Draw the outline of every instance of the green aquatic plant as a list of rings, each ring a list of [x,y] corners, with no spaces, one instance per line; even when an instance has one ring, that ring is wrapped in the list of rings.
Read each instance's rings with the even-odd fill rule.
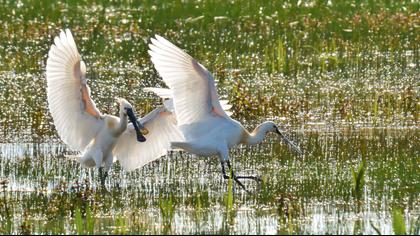
[[[200,1],[100,1],[96,0],[44,1],[1,1],[0,15],[0,179],[10,181],[0,192],[0,234],[77,234],[79,229],[84,233],[111,234],[121,229],[121,233],[140,234],[182,233],[187,234],[261,234],[280,233],[319,234],[354,233],[377,232],[365,223],[372,221],[380,229],[392,230],[392,220],[386,221],[384,227],[378,225],[385,206],[404,203],[406,234],[419,234],[418,171],[418,126],[420,111],[418,83],[420,63],[418,45],[419,1],[243,1],[204,0]],[[71,152],[58,138],[47,103],[45,69],[48,47],[59,30],[66,27],[72,29],[87,66],[92,95],[98,108],[108,114],[117,114],[109,94],[129,98],[142,116],[161,104],[161,100],[142,91],[143,87],[164,86],[152,65],[146,48],[155,33],[166,37],[195,57],[215,75],[219,95],[232,104],[233,116],[249,128],[265,117],[285,126],[308,152],[302,157],[294,158],[274,139],[252,148],[241,148],[232,153],[240,170],[253,170],[264,175],[261,185],[249,185],[256,188],[255,194],[247,194],[233,189],[216,178],[220,170],[211,166],[212,160],[192,158],[177,154],[149,164],[140,170],[126,173],[117,162],[110,174],[107,193],[97,190],[97,176],[64,157]],[[359,174],[360,161],[355,164],[354,156],[360,153],[364,160],[364,182]],[[173,207],[159,207],[168,201],[171,194]],[[321,215],[319,223],[315,224],[307,220]],[[354,209],[351,195],[357,202],[359,208]],[[392,216],[392,209],[386,208],[386,214]],[[175,214],[178,219],[183,224],[175,225]],[[359,147],[362,140],[367,145]]]
[[[291,194],[282,194],[276,198],[277,203],[277,212],[279,217],[279,221],[284,223],[285,222],[290,222],[299,217],[301,211],[299,203]]]
[[[94,233],[94,222],[95,220],[89,206],[86,206],[85,211],[85,217],[82,216],[81,208],[77,207],[74,211],[74,222],[76,230],[76,232],[80,235],[84,235],[88,234],[89,235],[93,235]]]
[[[352,192],[353,196],[357,199],[361,199],[365,185],[365,167],[366,163],[364,159],[360,164],[356,171],[352,168]]]
[[[404,219],[402,210],[399,208],[394,208],[392,211],[392,226],[393,232],[397,235],[405,235],[407,234],[406,227]]]
[[[114,229],[113,234],[118,235],[122,235],[127,234],[128,229],[127,228],[128,222],[127,224],[127,219],[121,214],[122,215],[118,215],[115,219],[115,231]]]
[[[411,221],[410,234],[415,235],[419,235],[420,233],[420,216],[418,216],[417,219],[412,219]]]
[[[225,195],[225,208],[228,213],[232,211],[234,206],[234,202],[233,185],[233,180],[232,182],[233,177],[229,178],[227,186],[227,191]],[[232,171],[231,174],[232,176]]]
[[[0,197],[0,233],[3,234],[12,234],[13,218],[13,212],[14,206],[12,202],[8,200],[7,194],[8,194],[6,190],[7,188],[8,181],[2,180],[0,184],[2,188],[2,197]]]
[[[234,207],[235,198],[234,193],[233,177],[232,179],[233,173],[234,172],[230,171],[231,178],[228,179],[227,184],[227,190],[224,196],[225,211],[224,216],[224,222],[225,228],[228,233],[230,227],[235,224],[235,219],[236,211]]]
[[[25,209],[23,213],[22,221],[19,228],[20,234],[26,235],[30,235],[32,232],[32,227],[31,223],[29,219],[29,213],[27,209]]]
[[[162,228],[164,234],[169,234],[171,231],[173,220],[175,213],[175,204],[174,199],[172,195],[165,197],[160,196],[159,199],[159,206],[162,219],[163,226],[163,230]]]
[[[94,233],[94,227],[95,219],[92,213],[91,208],[89,205],[86,208],[86,233],[90,235],[93,235]]]
[[[77,234],[82,235],[84,235],[84,224],[80,209],[76,207],[74,217],[75,226]]]

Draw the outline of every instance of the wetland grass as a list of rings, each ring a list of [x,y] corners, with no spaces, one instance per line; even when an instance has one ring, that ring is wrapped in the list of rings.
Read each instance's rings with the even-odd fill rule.
[[[404,219],[403,215],[402,210],[398,208],[394,208],[392,211],[392,225],[393,231],[395,234],[396,235],[406,235],[407,233]]]
[[[365,169],[366,162],[364,159],[360,164],[357,170],[352,169],[352,175],[353,179],[352,184],[352,193],[355,198],[360,199],[362,198],[363,191],[365,186],[365,173],[366,167]]]
[[[335,234],[419,234],[420,194],[418,168],[420,164],[419,127],[419,46],[420,4],[415,1],[183,1],[29,1],[0,1],[0,209],[0,234]],[[142,92],[143,87],[163,86],[150,61],[147,50],[150,37],[158,33],[183,48],[214,73],[220,96],[231,101],[234,117],[251,128],[267,116],[283,126],[305,151],[305,155],[296,157],[274,137],[253,148],[239,148],[231,152],[233,166],[245,174],[261,174],[263,180],[260,185],[250,182],[244,183],[254,194],[245,194],[234,183],[221,179],[218,160],[193,157],[184,153],[172,153],[134,172],[126,172],[116,163],[106,183],[106,193],[101,189],[95,172],[84,169],[63,156],[72,152],[58,139],[46,101],[45,62],[53,37],[62,28],[72,28],[87,65],[94,100],[101,112],[115,114],[111,94],[120,97],[133,97],[132,103],[141,115],[152,110],[160,100]]]

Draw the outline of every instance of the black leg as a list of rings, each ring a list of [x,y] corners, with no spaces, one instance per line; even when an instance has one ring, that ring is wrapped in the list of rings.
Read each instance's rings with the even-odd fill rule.
[[[229,179],[230,177],[226,174],[224,162],[221,162],[222,170],[223,178],[225,179]]]
[[[261,181],[261,178],[256,176],[236,176],[234,175],[235,178],[240,179],[249,179],[259,182]],[[228,168],[233,171],[232,167],[231,166],[230,161],[227,161]]]
[[[101,182],[101,186],[104,187],[105,187],[105,181],[108,174],[108,172],[103,170],[105,168],[101,167],[99,169],[99,177]]]
[[[237,184],[238,184],[246,191],[247,191],[244,185],[238,180],[233,172],[233,171],[230,165],[229,161],[227,161],[230,173],[231,173],[231,175]],[[222,171],[224,179],[230,179],[230,176],[227,175],[225,169],[224,162],[221,162],[222,167]]]
[[[242,182],[240,182],[239,178],[246,179],[252,179],[258,181],[260,181],[260,178],[253,176],[237,176],[235,175],[231,166],[230,161],[226,161],[227,164],[230,171],[231,175],[237,184],[241,186],[245,191],[249,192],[245,187]],[[230,176],[227,175],[226,172],[224,164],[224,162],[221,162],[223,178],[226,179],[230,179]]]

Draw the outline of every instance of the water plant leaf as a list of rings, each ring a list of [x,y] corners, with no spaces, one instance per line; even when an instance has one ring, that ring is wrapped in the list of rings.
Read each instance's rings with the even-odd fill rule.
[[[84,228],[83,221],[81,213],[80,208],[76,208],[75,211],[75,219],[74,219],[76,227],[76,231],[78,235],[84,235]]]
[[[393,230],[396,235],[406,235],[406,228],[403,215],[402,210],[398,208],[394,208],[392,212],[392,226]]]
[[[353,196],[357,198],[357,199],[361,199],[363,191],[365,184],[365,160],[363,160],[356,171],[355,172],[353,168],[352,170],[353,182]]]

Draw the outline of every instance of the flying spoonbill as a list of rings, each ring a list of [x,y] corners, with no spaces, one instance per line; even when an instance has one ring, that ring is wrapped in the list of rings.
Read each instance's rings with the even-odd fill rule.
[[[231,118],[224,110],[220,101],[216,90],[214,78],[208,70],[188,54],[167,40],[160,36],[156,35],[151,41],[149,45],[149,52],[153,64],[165,83],[170,89],[173,101],[175,115],[178,127],[183,135],[184,140],[180,142],[171,142],[171,147],[177,149],[181,149],[196,155],[206,156],[219,155],[224,179],[229,179],[231,175],[242,188],[246,189],[239,179],[250,179],[259,181],[260,179],[255,176],[236,176],[233,171],[229,158],[229,149],[241,144],[252,145],[260,143],[268,132],[273,132],[277,134],[297,152],[301,153],[300,148],[288,139],[274,122],[268,121],[263,123],[255,128],[253,132],[248,132],[239,122]],[[226,174],[225,167],[226,163],[230,171],[230,176]]]
[[[54,39],[54,43],[49,50],[46,69],[48,105],[54,121],[55,126],[61,139],[73,149],[82,152],[81,156],[76,158],[84,167],[95,167],[99,168],[102,186],[104,184],[105,178],[114,161],[114,157],[119,160],[124,169],[132,170],[145,164],[165,154],[170,145],[170,141],[182,137],[174,123],[167,114],[165,107],[158,107],[140,120],[136,119],[133,107],[127,100],[120,98],[116,99],[119,105],[119,117],[103,114],[98,110],[90,94],[90,89],[87,83],[85,63],[81,59],[71,32],[67,29]],[[105,175],[101,172],[105,169]]]

